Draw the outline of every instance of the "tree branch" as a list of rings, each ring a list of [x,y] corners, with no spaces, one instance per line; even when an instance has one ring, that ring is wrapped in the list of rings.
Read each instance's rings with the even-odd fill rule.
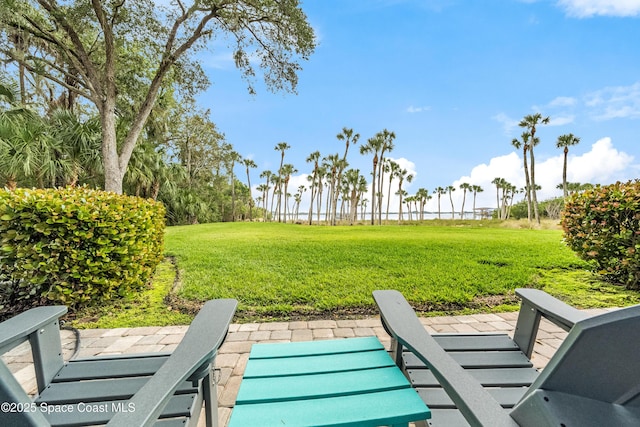
[[[79,73],[87,78],[87,87],[96,95],[88,99],[103,99],[104,95],[100,80],[99,75],[88,55],[77,33],[65,19],[63,14],[59,13],[56,5],[45,0],[36,0],[49,14],[55,17],[77,51],[73,56],[77,58],[78,64],[74,62],[74,66]],[[67,50],[66,46],[59,40],[54,43],[65,52]],[[97,109],[101,109],[100,103],[96,103]]]

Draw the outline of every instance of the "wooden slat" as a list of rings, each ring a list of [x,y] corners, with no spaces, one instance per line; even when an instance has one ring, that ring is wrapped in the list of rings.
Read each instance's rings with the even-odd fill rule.
[[[106,359],[89,360],[71,361],[54,377],[53,382],[59,382],[83,380],[111,378],[117,378],[143,376],[153,375],[164,363],[168,359],[168,355],[158,357]]]
[[[469,427],[470,425],[459,411],[455,409],[431,409],[432,417],[429,421],[429,426],[438,427]]]
[[[361,369],[368,369],[389,366],[394,366],[394,362],[384,350],[379,351],[371,351],[356,353],[334,354],[315,356],[299,357],[295,357],[287,359],[278,358],[272,359],[262,359],[250,360],[244,372],[244,378],[274,377],[307,374],[313,374],[349,371]]]
[[[397,389],[407,388],[411,386],[400,370],[394,366],[372,370],[361,370],[320,375],[300,375],[288,377],[281,377],[276,380],[272,378],[245,378],[242,382],[235,404],[259,403],[307,399],[315,399],[323,397],[333,397],[392,390]]]
[[[465,368],[489,368],[493,367],[497,368],[501,367],[508,368],[531,367],[533,366],[529,359],[520,351],[494,351],[488,352],[471,351],[467,352],[450,352],[449,355],[458,363]],[[425,368],[424,363],[417,358],[413,353],[406,351],[403,355],[406,369]]]
[[[484,335],[464,334],[458,335],[432,335],[436,342],[446,351],[489,351],[512,350],[520,349],[507,334],[488,334]]]
[[[115,413],[125,411],[135,411],[135,407],[128,407],[128,400],[119,400],[117,401],[104,401],[82,404],[64,405],[68,412],[52,412],[46,415],[47,420],[54,426],[75,426],[99,424],[104,424],[108,422]],[[182,426],[185,418],[191,415],[193,403],[196,399],[196,394],[186,394],[184,395],[174,396],[169,402],[162,412],[161,418],[176,418],[181,417]]]
[[[82,402],[88,402],[108,400],[128,399],[136,393],[140,388],[146,384],[150,377],[137,377],[139,378],[108,379],[89,381],[52,383],[43,391],[37,400],[39,402],[47,402],[51,404]],[[176,390],[176,394],[182,394],[196,391],[191,382],[186,381]]]
[[[250,359],[289,357],[301,357],[319,355],[326,355],[340,353],[370,351],[382,350],[383,346],[376,337],[364,337],[362,338],[352,338],[345,340],[328,340],[323,342],[323,345],[319,346],[314,341],[287,343],[287,345],[275,344],[259,344],[252,346],[250,354]]]
[[[534,368],[505,368],[503,369],[469,369],[465,371],[477,380],[483,387],[504,387],[529,386],[539,374]],[[432,373],[426,369],[415,369],[411,370],[407,370],[409,376],[414,387],[434,387],[439,385]]]
[[[438,409],[447,408],[452,409],[456,407],[450,398],[442,388],[419,388],[417,391],[423,400],[429,407],[431,409]],[[487,388],[487,390],[500,404],[504,408],[512,408],[520,400],[526,391],[528,387],[515,387],[513,388]]]
[[[363,420],[371,420],[365,425],[383,425],[408,423],[413,420],[429,418],[430,413],[415,391],[410,388],[395,390],[386,392],[328,398],[235,406],[230,419],[229,427],[254,426],[268,427],[273,426],[281,427],[287,425],[294,426],[363,426]]]

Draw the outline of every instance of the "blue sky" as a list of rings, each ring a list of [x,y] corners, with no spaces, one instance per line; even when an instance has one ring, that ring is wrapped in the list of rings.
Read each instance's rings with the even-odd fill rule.
[[[200,97],[201,106],[211,109],[211,117],[238,153],[255,161],[259,167],[252,171],[252,184],[258,185],[261,170],[277,170],[280,158],[274,147],[283,140],[291,146],[284,158],[298,169],[291,188],[304,183],[312,167],[304,161],[312,151],[319,150],[323,156],[344,151],[344,144],[335,138],[345,125],[361,135],[361,144],[384,128],[396,133],[395,149],[388,155],[414,172],[414,181],[404,187],[411,195],[420,187],[432,189],[466,182],[484,187],[478,206],[495,206],[495,189],[489,181],[500,176],[520,187],[524,185],[521,153],[512,147],[511,140],[523,131],[516,125],[525,115],[538,112],[551,118],[550,125],[539,128],[540,145],[536,148],[537,175],[543,198],[562,194],[554,186],[561,182],[562,152],[554,146],[558,136],[571,132],[582,139],[579,145],[570,148],[568,181],[603,183],[640,178],[640,51],[640,0],[307,0],[301,4],[317,34],[319,46],[299,74],[298,95],[268,92],[260,82],[255,96],[249,95],[228,51],[216,48],[204,55],[204,65],[214,85]],[[371,158],[360,155],[358,146],[349,153],[348,162],[370,180]],[[462,199],[460,190],[454,200],[458,210]],[[435,200],[427,207],[435,211]]]

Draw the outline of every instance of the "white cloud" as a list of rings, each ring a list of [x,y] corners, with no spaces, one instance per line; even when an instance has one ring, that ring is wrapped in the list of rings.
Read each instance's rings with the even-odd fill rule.
[[[414,107],[413,104],[406,109],[406,112],[411,113],[418,113],[425,112],[431,110],[431,107],[427,106],[418,107]]]
[[[499,113],[491,118],[502,124],[504,132],[507,136],[511,136],[513,134],[513,130],[518,126],[520,120],[513,119],[508,116],[504,113]]]
[[[577,102],[576,98],[570,97],[559,96],[552,100],[548,105],[551,107],[563,107],[574,106]]]
[[[568,124],[573,123],[575,119],[575,115],[568,115],[564,116],[553,116],[551,117],[549,122],[549,126],[560,126]]]
[[[636,82],[635,84],[628,86],[607,87],[603,89],[593,92],[585,96],[585,105],[591,109],[591,114],[594,119],[599,121],[617,118],[640,118],[640,82]]]
[[[568,162],[568,175],[567,179],[571,182],[592,183],[597,183],[606,184],[619,179],[625,180],[630,177],[621,176],[622,172],[631,166],[634,159],[631,155],[621,152],[614,148],[611,139],[607,137],[599,140],[593,144],[591,150],[583,155],[570,158]]]
[[[619,17],[638,16],[640,13],[640,2],[637,0],[559,0],[558,5],[564,9],[569,16],[580,18],[586,18],[594,16],[614,16]]]
[[[633,165],[634,157],[618,150],[614,147],[610,138],[606,137],[599,140],[592,145],[590,150],[580,155],[572,155],[570,150],[568,159],[567,178],[568,182],[574,182],[598,184],[608,184],[618,180],[625,181],[637,175],[637,166]],[[499,176],[514,185],[519,189],[525,186],[523,161],[519,154],[513,152],[509,154],[493,158],[486,164],[482,164],[473,168],[468,176],[463,176],[451,184],[457,189],[453,194],[454,207],[458,212],[461,207],[463,194],[459,189],[459,185],[465,182],[474,185],[480,185],[485,191],[477,195],[476,207],[496,207],[496,186],[490,182]],[[559,149],[558,155],[537,161],[535,170],[536,178],[536,184],[542,188],[538,193],[538,201],[560,196],[562,191],[555,187],[562,182],[563,154]],[[443,212],[450,209],[448,195],[441,200]],[[472,207],[472,197],[468,193],[464,210],[471,211]],[[437,202],[435,197],[428,205],[428,210],[437,211]],[[516,197],[516,201],[523,199],[521,195]]]

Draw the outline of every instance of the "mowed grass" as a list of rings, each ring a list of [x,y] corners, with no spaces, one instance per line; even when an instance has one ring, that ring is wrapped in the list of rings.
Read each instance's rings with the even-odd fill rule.
[[[467,307],[479,309],[486,305],[499,305],[499,309],[515,308],[512,291],[518,287],[535,287],[570,296],[574,288],[579,295],[593,294],[594,285],[607,295],[615,294],[616,298],[601,301],[593,295],[579,302],[587,306],[637,303],[637,295],[595,281],[586,270],[587,265],[562,243],[562,231],[497,228],[478,222],[477,226],[353,226],[323,227],[273,223],[224,223],[168,228],[166,234],[166,252],[176,258],[182,283],[178,294],[183,298],[202,301],[214,298],[235,298],[239,300],[239,313],[246,316],[286,318],[291,315],[367,313],[375,308],[370,292],[376,289],[398,289],[412,303],[425,310],[449,311]],[[508,296],[504,300],[494,296]]]

